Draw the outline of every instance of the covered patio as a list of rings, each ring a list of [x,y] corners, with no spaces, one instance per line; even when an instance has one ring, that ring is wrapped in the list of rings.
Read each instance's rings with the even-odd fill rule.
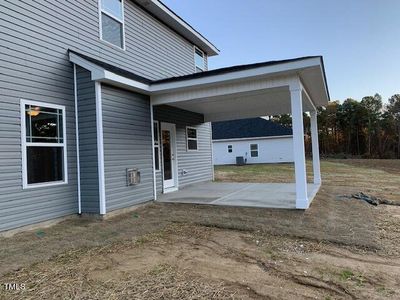
[[[162,80],[154,82],[151,87],[152,91],[151,101],[153,107],[159,105],[167,105],[202,114],[205,122],[211,122],[237,119],[285,114],[291,114],[292,118],[294,163],[295,165],[295,182],[291,184],[255,184],[203,183],[181,188],[180,191],[162,195],[158,200],[162,202],[177,202],[204,203],[216,205],[227,205],[307,209],[321,186],[320,160],[318,142],[317,115],[317,108],[328,104],[329,97],[322,57],[318,56],[281,61],[277,61],[219,69],[195,74]],[[303,117],[303,113],[310,114],[311,128],[313,172],[313,182],[307,184]]]
[[[158,199],[159,202],[201,204],[234,206],[268,208],[277,208],[296,209],[296,187],[294,183],[238,183],[216,182],[202,182],[204,183],[195,184],[183,187],[178,191],[161,195]],[[319,189],[319,185],[312,184],[308,184],[307,189],[308,196],[312,201]]]
[[[90,70],[92,80],[148,95],[150,99],[152,135],[154,141],[154,108],[163,105],[177,108],[204,116],[203,122],[210,122],[267,116],[286,114],[292,114],[293,152],[295,170],[295,183],[285,184],[245,184],[197,183],[193,186],[181,187],[177,181],[171,194],[157,195],[156,159],[153,147],[153,179],[155,200],[169,202],[183,202],[264,207],[280,207],[302,209],[307,209],[321,185],[320,160],[318,143],[317,108],[328,105],[329,95],[322,56],[315,56],[229,67],[182,76],[153,81],[147,79],[70,51],[70,61]],[[311,129],[313,174],[313,182],[307,183],[303,117],[304,112],[310,115]]]

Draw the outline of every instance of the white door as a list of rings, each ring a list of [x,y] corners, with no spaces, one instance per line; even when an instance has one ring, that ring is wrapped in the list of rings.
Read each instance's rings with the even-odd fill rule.
[[[163,182],[164,192],[173,191],[171,190],[176,190],[177,186],[176,182],[177,178],[176,173],[177,175],[176,152],[176,131],[175,124],[165,123],[161,123],[161,138],[163,166]]]

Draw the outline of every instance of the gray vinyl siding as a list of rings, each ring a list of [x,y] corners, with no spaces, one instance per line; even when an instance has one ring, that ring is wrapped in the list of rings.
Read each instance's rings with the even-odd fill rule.
[[[79,141],[81,188],[81,203],[82,213],[100,213],[99,194],[98,160],[97,138],[96,115],[96,105],[95,82],[91,80],[91,73],[83,68],[77,67],[77,82],[79,134]]]
[[[213,173],[211,143],[211,127],[210,123],[204,123],[204,116],[200,114],[176,108],[169,106],[163,105],[161,106],[154,107],[154,119],[163,122],[172,123],[176,124],[177,155],[178,173],[178,177],[179,187],[198,182],[212,180]],[[187,151],[186,140],[186,126],[194,127],[197,129],[198,139],[198,151]],[[160,192],[159,187],[162,191],[162,174],[157,172],[157,192]],[[183,171],[188,172],[183,176]]]
[[[125,1],[125,11],[126,47],[125,51],[109,45],[99,39],[98,0],[76,1],[41,1],[20,0],[16,1],[0,1],[0,170],[0,231],[48,220],[78,212],[75,134],[73,68],[68,59],[67,50],[71,49],[136,73],[150,79],[155,79],[192,73],[194,68],[193,47],[190,43],[147,14],[130,0]],[[62,105],[66,106],[67,134],[68,184],[56,186],[22,190],[20,103],[21,98]],[[95,199],[95,188],[93,183],[91,198]],[[86,151],[82,144],[82,155]]]
[[[205,123],[192,126],[197,129],[198,141],[198,151],[187,151],[186,138],[186,127],[181,126],[177,126],[176,132],[177,136],[178,177],[180,187],[197,182],[207,181],[211,181],[213,177],[212,155],[211,144],[211,127],[210,123]],[[186,171],[185,176],[181,171]]]
[[[150,79],[156,79],[193,73],[194,68],[193,45],[147,13],[132,1],[125,1],[125,37],[126,51],[110,45],[99,39],[99,21],[98,0],[82,1],[40,1],[21,0],[17,1],[0,1],[0,41],[3,46],[0,52],[0,60],[10,64],[9,66],[4,66],[10,74],[16,71],[13,62],[17,63],[22,69],[26,68],[26,61],[36,69],[36,74],[40,73],[44,75],[51,73],[55,76],[64,76],[55,69],[62,69],[69,64],[65,56],[68,48],[128,70]]]
[[[163,179],[161,171],[160,172],[156,172],[156,188],[157,194],[161,194],[163,191]],[[160,165],[162,164],[160,160]]]
[[[109,211],[134,205],[154,199],[153,180],[152,142],[151,129],[150,101],[148,96],[105,85],[102,85],[103,128],[104,144],[105,183],[106,199],[106,209]],[[141,174],[141,183],[134,186],[127,186],[126,181],[126,168],[138,168]]]
[[[10,72],[4,67],[1,61],[0,74],[0,180],[0,231],[6,230],[36,223],[76,213],[78,204],[77,195],[76,164],[75,128],[72,68],[69,74],[65,74],[62,84],[58,83],[59,77],[55,76],[44,80],[38,80],[25,70]],[[66,106],[67,156],[68,184],[27,189],[22,189],[22,166],[20,99],[25,99]],[[59,88],[60,85],[72,87],[69,89]],[[0,52],[5,48],[0,46]],[[33,69],[28,71],[34,73]]]

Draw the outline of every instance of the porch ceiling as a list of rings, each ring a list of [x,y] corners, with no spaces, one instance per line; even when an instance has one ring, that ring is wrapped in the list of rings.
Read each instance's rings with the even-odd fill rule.
[[[137,92],[149,95],[153,106],[160,105],[168,105],[203,114],[206,121],[215,121],[291,113],[291,91],[302,91],[302,111],[312,111],[318,107],[327,105],[329,97],[322,57],[317,56],[292,59],[281,61],[275,61],[224,68],[154,81],[147,79],[85,56],[70,50],[69,53],[71,62],[75,63],[91,71],[93,80],[113,85]]]
[[[206,122],[211,122],[236,119],[247,118],[271,115],[279,115],[291,112],[291,100],[290,91],[288,86],[251,91],[201,98],[173,103],[170,103],[169,105],[186,110],[203,114]],[[309,111],[313,109],[312,104],[305,94],[303,94],[303,111]]]
[[[163,80],[153,83],[151,87],[152,92],[151,97],[153,106],[164,104],[203,114],[206,121],[217,121],[291,113],[291,91],[301,90],[303,112],[312,111],[318,107],[327,105],[329,97],[322,60],[318,57],[312,57],[279,64],[268,65],[252,65],[247,69],[242,67],[221,69],[205,72],[206,74],[196,74]]]

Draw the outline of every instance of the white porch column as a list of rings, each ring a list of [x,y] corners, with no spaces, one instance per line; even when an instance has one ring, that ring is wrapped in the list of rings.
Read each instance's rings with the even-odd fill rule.
[[[303,119],[302,98],[302,90],[300,86],[295,85],[290,87],[291,99],[292,124],[293,136],[293,144],[294,156],[295,170],[296,192],[296,208],[301,209],[305,209],[309,207],[309,203],[308,199],[307,190],[306,163],[305,156],[304,133]]]
[[[319,148],[318,135],[317,114],[317,111],[310,111],[311,138],[312,144],[312,150],[313,168],[314,184],[321,184],[320,160]]]

